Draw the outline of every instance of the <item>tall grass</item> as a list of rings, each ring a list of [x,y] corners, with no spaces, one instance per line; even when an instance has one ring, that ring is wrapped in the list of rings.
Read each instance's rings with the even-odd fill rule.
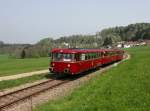
[[[103,75],[99,74],[98,76],[94,78],[85,85],[82,86],[78,89],[68,96],[56,101],[51,101],[36,108],[35,111],[150,111],[150,46],[145,46],[147,47],[142,47],[132,48],[127,50],[131,55],[131,59],[126,61],[125,61],[116,67],[113,68],[104,74]]]

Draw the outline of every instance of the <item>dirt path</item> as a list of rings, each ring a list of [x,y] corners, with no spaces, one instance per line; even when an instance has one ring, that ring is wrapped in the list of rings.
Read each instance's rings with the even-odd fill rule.
[[[0,81],[6,80],[10,80],[15,79],[26,77],[34,75],[40,75],[38,74],[48,73],[50,71],[47,69],[45,70],[35,71],[31,72],[23,73],[10,76],[8,76],[0,77]]]

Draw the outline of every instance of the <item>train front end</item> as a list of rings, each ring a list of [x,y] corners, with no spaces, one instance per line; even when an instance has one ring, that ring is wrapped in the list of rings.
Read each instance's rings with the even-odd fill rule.
[[[49,70],[50,70],[50,72],[58,75],[62,75],[67,74],[65,75],[69,74],[67,75],[71,74],[71,75],[76,73],[76,68],[75,57],[75,53],[71,52],[67,50],[60,49],[56,50],[56,48],[54,51],[53,49],[51,53],[52,57]]]

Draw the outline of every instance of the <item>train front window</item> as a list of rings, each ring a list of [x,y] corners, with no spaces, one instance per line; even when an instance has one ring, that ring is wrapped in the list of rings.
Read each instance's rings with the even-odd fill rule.
[[[63,61],[72,61],[73,57],[72,59],[72,54],[63,54]]]
[[[53,61],[74,61],[75,59],[75,55],[73,54],[69,54],[65,53],[67,54],[63,53],[53,53]]]
[[[52,57],[53,61],[61,61],[62,59],[62,54],[60,53],[55,53],[51,54],[54,55]]]

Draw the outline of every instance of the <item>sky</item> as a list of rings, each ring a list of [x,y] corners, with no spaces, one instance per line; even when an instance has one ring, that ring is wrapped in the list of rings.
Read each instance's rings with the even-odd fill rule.
[[[67,36],[77,34],[94,34],[99,31],[105,28],[117,26],[124,26],[133,23],[139,23],[143,22],[150,23],[150,0],[0,0],[0,41],[4,41],[6,43],[29,43],[33,44],[44,38],[50,37],[56,39],[63,36]]]

